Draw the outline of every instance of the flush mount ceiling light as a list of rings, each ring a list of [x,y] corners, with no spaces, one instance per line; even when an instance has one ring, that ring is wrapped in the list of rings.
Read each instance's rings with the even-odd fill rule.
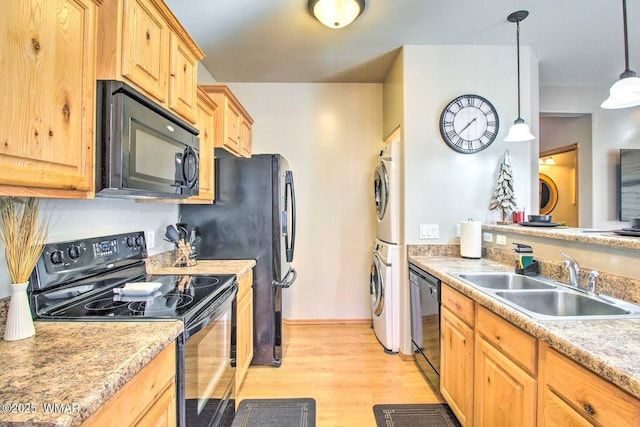
[[[309,0],[309,11],[316,19],[329,28],[342,28],[348,25],[361,15],[365,8],[365,0]]]
[[[628,40],[627,31],[626,0],[622,0],[623,20],[624,44],[625,66],[624,72],[620,75],[620,79],[611,86],[610,91],[610,96],[601,104],[601,108],[608,109],[615,109],[626,108],[640,105],[640,78],[636,77],[636,73],[629,69]]]
[[[518,116],[509,130],[507,137],[504,140],[508,142],[520,142],[529,141],[535,139],[535,136],[531,134],[529,127],[520,116],[520,66],[519,43],[519,39],[520,27],[519,23],[529,15],[529,11],[521,10],[511,14],[506,18],[510,22],[515,22],[517,26],[516,36],[517,42],[517,78],[518,112]]]

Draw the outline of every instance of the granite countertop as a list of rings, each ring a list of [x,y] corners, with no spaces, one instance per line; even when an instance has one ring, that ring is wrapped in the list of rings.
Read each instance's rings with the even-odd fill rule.
[[[468,259],[451,257],[409,256],[409,261],[441,279],[451,286],[547,344],[638,398],[640,398],[640,319],[590,320],[564,320],[560,321],[536,320],[506,305],[489,295],[484,293],[449,275],[448,272],[474,271],[512,271],[513,267],[485,259]]]
[[[0,355],[3,363],[0,372],[0,426],[78,426],[109,399],[182,332],[183,326],[181,321],[119,322],[37,322],[35,323],[36,335],[23,340],[10,342],[0,341]],[[55,411],[51,408],[53,404],[59,404]]]
[[[240,278],[249,272],[256,264],[255,260],[197,260],[196,266],[184,267],[173,267],[169,261],[166,252],[148,259],[146,266],[147,273],[152,274],[197,275],[220,274],[235,274]]]
[[[482,230],[510,233],[561,240],[623,248],[630,249],[640,249],[640,238],[633,236],[624,236],[613,233],[612,230],[581,228],[574,228],[561,226],[557,227],[539,227],[523,226],[516,224],[507,225],[489,224],[482,224]]]

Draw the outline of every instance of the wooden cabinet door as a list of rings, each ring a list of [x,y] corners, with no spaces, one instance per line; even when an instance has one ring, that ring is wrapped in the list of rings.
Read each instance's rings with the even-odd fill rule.
[[[252,125],[247,119],[243,118],[241,125],[241,151],[240,153],[242,157],[251,157],[252,153]]]
[[[473,409],[474,390],[473,386],[474,370],[473,352],[474,348],[474,331],[444,306],[441,315],[441,375],[440,390],[443,396],[462,425],[467,426],[473,425]]]
[[[160,103],[165,103],[168,91],[169,47],[169,36],[170,30],[154,4],[149,0],[125,0],[123,24],[122,75],[141,88]]]
[[[237,311],[237,345],[236,384],[236,393],[240,388],[253,357],[253,287],[253,274],[250,272],[240,279],[239,284]]]
[[[178,36],[172,33],[170,39],[170,61],[171,65],[170,70],[169,93],[169,108],[192,123],[196,120],[196,97],[197,75],[197,60]]]
[[[0,5],[0,92],[9,106],[0,116],[0,194],[66,197],[91,197],[94,186],[95,61],[96,49],[97,8],[93,0],[22,0],[18,1],[2,0]],[[15,186],[68,191],[68,194],[11,187]]]
[[[536,403],[537,381],[528,374],[484,339],[477,336],[475,354],[475,397],[474,418],[476,426],[498,427],[525,426],[536,426]]]
[[[214,199],[214,117],[216,106],[206,93],[199,88],[198,93],[196,123],[196,127],[200,131],[199,138],[200,167],[199,186],[199,195],[190,197],[182,201],[182,203],[212,203]]]
[[[225,127],[225,134],[223,140],[223,145],[232,152],[239,155],[240,154],[241,142],[240,138],[242,117],[240,111],[230,102],[228,98],[225,98],[225,109],[224,113]]]

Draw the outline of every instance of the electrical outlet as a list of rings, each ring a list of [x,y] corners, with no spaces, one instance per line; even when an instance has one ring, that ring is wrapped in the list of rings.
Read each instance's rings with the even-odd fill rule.
[[[458,237],[458,239],[461,235],[461,224],[456,224],[456,237]]]
[[[496,244],[501,245],[506,245],[506,236],[504,235],[496,235]]]
[[[155,231],[151,230],[146,232],[146,243],[147,249],[151,249],[154,248],[155,244]]]
[[[439,224],[419,224],[419,239],[439,239]]]
[[[492,243],[493,241],[493,234],[489,232],[484,232],[483,234],[483,238],[484,242],[487,242]]]

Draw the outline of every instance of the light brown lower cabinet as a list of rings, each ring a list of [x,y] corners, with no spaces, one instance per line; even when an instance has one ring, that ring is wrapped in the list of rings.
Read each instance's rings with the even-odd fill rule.
[[[82,426],[95,426],[114,427],[133,426],[176,427],[176,385],[175,381],[176,369],[176,350],[175,343],[172,343],[150,362],[132,379],[110,399],[85,421]]]
[[[459,421],[464,426],[473,426],[473,411],[474,341],[473,323],[469,324],[473,319],[474,304],[472,300],[443,284],[442,289],[441,342],[441,368],[440,391]]]
[[[567,427],[600,426],[640,426],[640,400],[562,354],[444,283],[442,288],[441,339],[441,393],[462,425],[501,427],[522,426]]]
[[[483,307],[477,307],[476,328],[474,378],[474,425],[491,427],[496,426],[536,426],[536,405],[537,383],[535,376],[537,369],[535,358],[536,352],[536,339]]]
[[[541,426],[614,426],[618,427],[631,426],[640,426],[640,400],[602,378],[546,345],[542,345],[540,364],[541,368],[541,379],[539,417]]]
[[[239,287],[237,299],[237,312],[236,369],[235,388],[236,394],[239,390],[253,357],[253,272],[250,271],[239,279]]]

